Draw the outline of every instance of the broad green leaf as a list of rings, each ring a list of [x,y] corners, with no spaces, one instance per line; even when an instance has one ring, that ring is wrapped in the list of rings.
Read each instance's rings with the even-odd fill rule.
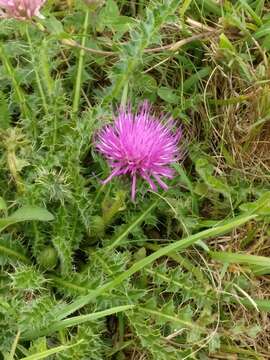
[[[156,79],[152,76],[148,74],[139,74],[136,77],[134,86],[137,91],[142,91],[148,93],[156,93],[157,89],[157,83]]]
[[[44,208],[34,207],[26,206],[28,207],[23,207],[14,212],[13,214],[9,216],[9,219],[20,221],[36,220],[41,221],[50,221],[54,218],[52,214],[45,209]]]
[[[157,92],[159,97],[163,100],[172,104],[177,104],[179,101],[179,97],[175,94],[174,90],[171,89],[167,87],[160,87]]]
[[[199,158],[195,163],[195,167],[197,172],[204,181],[207,186],[214,191],[221,193],[225,196],[229,198],[230,198],[231,194],[231,188],[226,184],[225,179],[218,177],[213,176],[212,174],[214,171],[214,166],[208,162],[209,161],[205,158]]]
[[[210,67],[206,67],[202,69],[201,69],[194,74],[192,75],[184,81],[183,85],[183,89],[185,92],[190,90],[193,87],[201,80],[209,75],[211,71],[211,69]]]
[[[106,0],[106,6],[102,9],[101,13],[102,15],[106,20],[112,18],[117,18],[120,14],[116,1],[112,0],[108,0],[107,2]]]
[[[54,219],[53,215],[45,209],[37,207],[22,207],[16,211],[10,216],[5,218],[1,218],[0,221],[0,231],[4,230],[5,228],[9,226],[20,222],[29,221],[50,221]]]
[[[46,27],[51,34],[55,36],[65,35],[63,34],[65,34],[63,26],[61,22],[54,17],[52,16],[46,19]]]

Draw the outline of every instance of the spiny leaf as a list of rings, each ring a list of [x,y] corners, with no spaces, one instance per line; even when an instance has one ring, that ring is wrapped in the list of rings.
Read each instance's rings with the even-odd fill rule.
[[[49,335],[55,332],[72,326],[76,326],[85,322],[91,321],[114,314],[120,312],[130,310],[135,307],[133,305],[126,305],[124,306],[120,306],[94,313],[72,317],[64,320],[54,322],[44,329],[34,331],[30,331],[23,334],[22,338],[28,340],[42,336]]]
[[[58,319],[62,319],[81,308],[91,301],[92,299],[113,288],[122,283],[126,279],[161,257],[173,252],[182,250],[190,246],[195,243],[199,240],[207,239],[207,238],[223,234],[239,226],[240,226],[253,219],[256,219],[256,214],[249,215],[241,216],[237,217],[226,222],[225,224],[208,229],[175,242],[160,249],[143,259],[135,263],[127,270],[123,273],[118,276],[113,280],[100,287],[94,291],[90,294],[80,298],[69,305],[66,306],[65,311],[58,314]]]

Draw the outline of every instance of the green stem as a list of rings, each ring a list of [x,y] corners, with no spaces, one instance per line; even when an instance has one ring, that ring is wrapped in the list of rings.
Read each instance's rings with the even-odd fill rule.
[[[121,104],[121,108],[125,108],[127,103],[128,87],[128,80],[124,86],[123,92],[122,95]]]
[[[18,331],[14,341],[12,345],[10,353],[8,357],[8,360],[13,360],[15,356],[16,349],[19,341],[20,335],[20,331]]]
[[[30,50],[31,55],[31,59],[33,66],[33,68],[35,75],[38,88],[42,101],[44,110],[47,115],[48,112],[48,106],[46,100],[46,98],[42,85],[38,70],[36,67],[35,60],[35,50],[33,47],[33,46],[29,32],[29,26],[30,25],[26,24],[26,35],[28,42]]]
[[[122,312],[120,312],[118,316],[118,333],[119,331],[118,345],[122,345],[124,341],[125,329],[125,319]]]
[[[15,93],[23,115],[25,118],[29,118],[30,114],[26,104],[26,100],[23,91],[20,86],[18,80],[17,80],[15,71],[8,57],[5,52],[4,48],[0,43],[0,57],[2,60],[5,69],[8,75],[11,80],[14,87]]]
[[[83,48],[80,50],[78,64],[76,81],[75,85],[75,89],[73,103],[73,113],[75,114],[78,112],[79,106],[81,89],[82,79],[83,68],[84,62],[85,51]],[[87,10],[85,17],[83,28],[83,35],[81,45],[83,47],[85,47],[86,41],[87,32],[89,20],[89,16],[90,12],[91,11]]]
[[[232,105],[240,103],[246,101],[247,101],[252,97],[249,95],[240,95],[240,96],[228,98],[229,99],[208,99],[209,104],[217,105],[221,106]]]
[[[149,213],[158,205],[159,201],[159,200],[156,201],[150,204],[150,206],[146,208],[147,209],[138,216],[135,219],[132,223],[127,225],[121,233],[112,239],[112,243],[111,244],[107,246],[107,250],[110,251],[120,245],[122,240],[126,238],[129,233],[144,220]]]

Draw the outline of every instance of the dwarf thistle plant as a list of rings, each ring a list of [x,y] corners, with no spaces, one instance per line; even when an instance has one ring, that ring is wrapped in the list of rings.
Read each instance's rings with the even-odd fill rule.
[[[135,2],[109,0],[105,2],[73,1],[12,1],[1,1],[0,40],[0,301],[0,358],[10,359],[157,359],[264,358],[269,350],[261,340],[267,338],[267,313],[270,309],[267,293],[269,220],[268,127],[267,116],[268,92],[267,63],[269,58],[267,3],[262,1],[217,4],[213,1],[182,1],[174,0]]]

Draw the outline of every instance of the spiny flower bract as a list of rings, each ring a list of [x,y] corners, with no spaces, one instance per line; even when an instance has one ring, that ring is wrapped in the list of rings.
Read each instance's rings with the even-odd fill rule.
[[[35,16],[40,17],[42,17],[41,13],[40,15],[40,10],[46,0],[0,0],[0,9],[4,10],[5,11],[1,11],[0,16],[2,17],[13,18],[23,20],[30,19]]]
[[[96,146],[99,152],[103,154],[107,160],[112,170],[111,174],[103,183],[109,182],[113,177],[125,174],[130,174],[132,178],[132,186],[131,195],[133,200],[135,199],[136,187],[136,181],[138,176],[147,181],[153,191],[158,191],[155,181],[166,191],[168,187],[161,178],[173,178],[174,172],[169,165],[180,159],[179,142],[181,135],[181,130],[174,131],[175,124],[172,118],[164,117],[163,122],[161,117],[157,117],[152,114],[152,110],[148,103],[144,102],[139,108],[138,113],[132,113],[130,107],[125,108],[121,108],[112,125],[105,126],[98,135]]]

